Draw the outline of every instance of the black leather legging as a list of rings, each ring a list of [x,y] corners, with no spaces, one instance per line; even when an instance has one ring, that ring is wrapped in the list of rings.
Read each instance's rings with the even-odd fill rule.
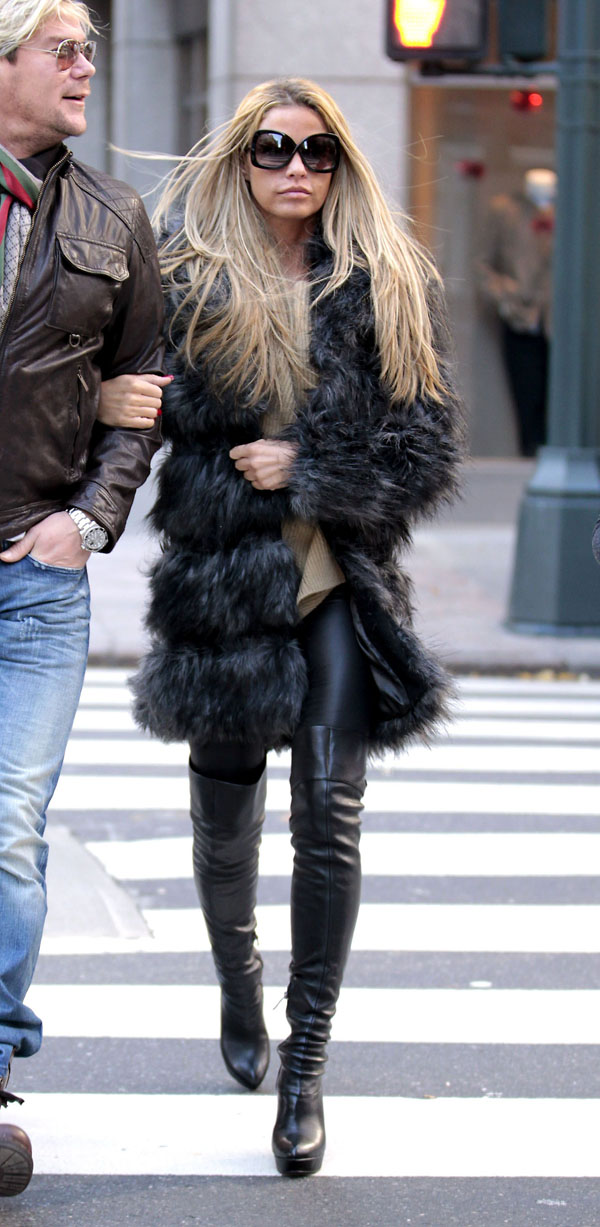
[[[368,666],[357,644],[348,602],[348,591],[345,585],[340,585],[314,610],[303,620],[299,632],[299,640],[306,658],[308,673],[308,691],[301,714],[300,727],[322,726],[367,734],[371,723],[372,687]],[[241,784],[255,782],[263,769],[266,748],[259,739],[249,739],[243,742],[190,743],[190,756],[193,767],[204,776]]]

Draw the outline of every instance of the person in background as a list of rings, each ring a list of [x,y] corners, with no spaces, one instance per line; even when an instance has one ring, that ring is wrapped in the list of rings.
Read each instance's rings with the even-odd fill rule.
[[[41,1047],[41,1021],[24,1002],[36,966],[46,911],[45,873],[48,849],[44,837],[46,811],[58,780],[83,681],[88,645],[89,595],[86,566],[90,551],[111,551],[123,530],[136,488],[144,481],[160,439],[157,417],[161,393],[163,303],[154,240],[141,200],[131,188],[77,162],[62,141],[86,130],[85,108],[93,80],[96,45],[88,6],[73,0],[3,0],[0,10],[0,354],[2,377],[2,436],[0,444],[0,709],[3,715],[0,760],[0,1109],[23,1101],[7,1090],[12,1056],[29,1057]],[[96,421],[101,380],[125,372],[144,373],[143,402],[153,421],[142,430],[107,427]],[[30,1139],[15,1123],[0,1123],[0,1197],[21,1193],[30,1179],[33,1164]]]
[[[539,168],[529,170],[525,175],[522,192],[494,197],[490,203],[479,270],[479,279],[483,295],[494,304],[501,322],[503,356],[515,408],[521,455],[531,458],[546,439],[546,414],[549,350],[551,329],[552,260],[554,237],[554,206],[557,181],[555,171]]]
[[[360,904],[359,835],[367,756],[427,733],[443,713],[448,680],[411,631],[410,584],[397,563],[416,517],[430,513],[455,490],[462,447],[461,412],[449,369],[440,280],[430,260],[392,218],[373,174],[332,97],[312,82],[294,78],[257,85],[241,103],[233,118],[175,169],[158,210],[163,278],[168,294],[168,361],[175,380],[165,394],[163,422],[168,448],[151,517],[163,550],[153,570],[148,618],[152,644],[134,681],[136,721],[161,739],[189,741],[194,873],[221,987],[221,1048],[228,1071],[246,1088],[258,1088],[268,1068],[269,1044],[262,1009],[262,964],[254,938],[259,846],[266,796],[265,752],[291,745],[291,829],[294,857],[291,893],[292,956],[286,1000],[290,1034],[279,1047],[278,1108],[272,1143],[278,1172],[295,1177],[319,1171],[326,1146],[321,1084],[327,1044]],[[113,424],[127,419],[127,378],[108,385],[100,416]]]

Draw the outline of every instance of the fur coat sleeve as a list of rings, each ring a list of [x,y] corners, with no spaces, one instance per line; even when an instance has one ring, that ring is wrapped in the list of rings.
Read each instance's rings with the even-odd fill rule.
[[[443,302],[439,290],[429,296],[436,348],[448,391],[441,403],[419,399],[409,404],[394,404],[380,381],[369,283],[366,274],[355,273],[347,284],[313,308],[311,359],[319,380],[288,434],[298,448],[290,479],[289,494],[292,514],[327,525],[336,522],[351,524],[366,532],[395,530],[402,536],[407,519],[432,513],[439,503],[455,494],[458,468],[463,449],[462,417],[458,396],[454,393]]]

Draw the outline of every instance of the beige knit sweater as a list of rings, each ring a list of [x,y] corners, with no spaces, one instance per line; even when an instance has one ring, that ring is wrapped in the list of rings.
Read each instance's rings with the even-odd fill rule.
[[[287,518],[282,524],[282,536],[291,549],[301,574],[301,581],[297,598],[300,616],[304,617],[320,604],[333,588],[344,582],[344,576],[332,553],[318,524],[296,518]],[[290,296],[294,319],[298,350],[303,366],[309,363],[309,286],[305,280],[290,282]],[[295,384],[290,370],[282,387],[280,403],[274,406],[263,418],[263,432],[265,437],[277,436],[284,427],[294,421],[296,404],[299,391]]]

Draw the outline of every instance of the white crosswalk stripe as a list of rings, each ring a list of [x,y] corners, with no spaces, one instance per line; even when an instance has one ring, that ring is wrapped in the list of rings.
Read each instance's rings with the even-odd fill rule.
[[[600,906],[513,906],[469,904],[442,905],[436,904],[362,904],[354,935],[353,949],[364,951],[465,951],[600,953]],[[144,909],[144,916],[159,948],[169,950],[209,949],[203,924],[196,909]],[[289,948],[289,919],[286,905],[258,906],[257,923],[261,947],[265,951],[283,951]]]
[[[600,990],[486,990],[474,988],[461,990],[345,988],[333,1024],[332,1037],[339,1042],[360,1042],[367,1034],[370,1043],[431,1043],[592,1044],[597,1041],[600,1022]],[[81,985],[71,984],[58,986],[38,985],[30,990],[27,1003],[43,1015],[45,1035],[138,1037],[151,1038],[159,1033],[166,1040],[176,1038],[219,1038],[219,990],[210,986],[170,985],[167,993],[162,985]],[[265,1014],[271,1039],[281,1040],[287,1032],[283,1002],[283,985],[265,989]]]
[[[562,1175],[577,1178],[598,1176],[597,1105],[591,1100],[546,1100],[440,1099],[432,1101],[330,1096],[327,1100],[328,1145],[321,1177],[521,1177]],[[270,1096],[71,1095],[49,1094],[28,1097],[30,1131],[36,1138],[36,1172],[79,1174],[110,1174],[256,1176],[275,1176],[269,1145],[276,1101]]]
[[[576,789],[569,783],[446,782],[372,778],[369,784],[368,800],[370,809],[379,812],[395,813],[401,810],[418,813],[513,814],[596,816],[598,812],[598,784],[580,784]],[[126,809],[150,811],[175,809],[185,813],[189,805],[188,783],[184,776],[172,778],[140,775],[97,775],[92,770],[86,777],[84,790],[80,777],[68,774],[61,777],[54,797],[54,807],[62,811]],[[289,788],[286,779],[270,778],[267,789],[267,810],[287,810],[289,803]]]
[[[433,772],[463,774],[475,770],[479,773],[594,773],[597,766],[598,748],[594,746],[544,746],[510,745],[481,748],[474,765],[472,747],[438,744],[434,747],[414,746],[401,758],[386,758],[380,769],[400,778],[407,773],[428,773]],[[99,737],[92,745],[85,741],[71,741],[65,757],[65,764],[78,766],[115,765],[147,766],[149,757],[149,748],[145,741],[130,742]],[[182,744],[152,744],[151,757],[152,765],[186,767],[188,754]],[[286,764],[289,756],[274,756],[274,765]]]
[[[471,952],[600,954],[600,905],[566,905],[512,906],[469,904],[362,904],[353,939],[353,951],[434,952]],[[105,950],[112,953],[179,953],[209,950],[207,932],[196,908],[146,908],[142,911],[149,930],[148,938],[106,939]],[[285,952],[290,946],[289,910],[286,905],[258,905],[256,914],[260,946],[263,952]],[[73,955],[98,952],[103,948],[97,937],[87,938],[75,933],[67,937],[43,939],[42,951],[47,954]]]
[[[515,876],[572,875],[600,875],[600,834],[578,834],[576,841],[571,834],[559,833],[486,834],[482,833],[373,833],[366,830],[360,839],[363,875]],[[192,836],[130,841],[88,841],[87,848],[100,861],[111,876],[120,880],[183,879],[191,872]],[[262,877],[291,874],[293,854],[288,834],[265,834],[262,839],[260,854],[260,870]]]
[[[326,1103],[328,1147],[321,1178],[600,1178],[600,1081],[584,1094],[569,1078],[569,1063],[600,1058],[600,976],[588,983],[589,960],[600,955],[600,683],[499,678],[462,678],[456,719],[429,750],[420,746],[373,764],[367,789],[362,848],[365,894],[353,946],[356,970],[342,995],[333,1031],[335,1054],[352,1090],[332,1084]],[[191,955],[208,958],[207,930],[190,893],[191,843],[187,813],[187,748],[157,744],[134,729],[124,670],[90,669],[49,821],[69,828],[93,862],[136,906],[146,927],[135,937],[87,931],[75,916],[64,930],[50,923],[42,945],[41,970],[27,1000],[44,1018],[46,1044],[71,1041],[72,1064],[70,1094],[34,1087],[27,1097],[27,1127],[34,1137],[37,1173],[210,1176],[275,1176],[269,1143],[275,1105],[271,1085],[253,1096],[204,1092],[205,1067],[191,1064],[187,1094],[155,1093],[131,1080],[120,1093],[92,1093],[83,1085],[85,1054],[107,1041],[193,1045],[208,1044],[218,1074],[219,993],[213,984],[193,982],[182,974]],[[289,880],[293,859],[287,832],[289,753],[269,758],[267,821],[261,851],[261,899],[257,911],[260,946],[282,969],[289,950]],[[266,1020],[274,1043],[286,1033],[282,972],[265,984]],[[473,1092],[472,1062],[484,1051],[491,1066],[508,1059],[508,1077],[499,1092],[490,1078]],[[367,1093],[353,1054],[357,1047],[385,1071],[377,1093]],[[411,1091],[407,1072],[420,1061],[431,1082],[435,1060],[448,1076],[431,1090]],[[541,1072],[532,1084],[533,1053]]]

